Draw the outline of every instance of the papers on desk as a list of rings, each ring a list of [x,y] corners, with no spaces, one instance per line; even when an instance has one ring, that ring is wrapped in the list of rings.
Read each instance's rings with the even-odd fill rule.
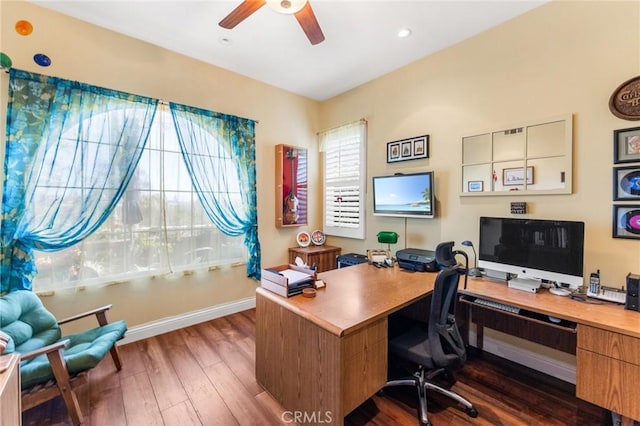
[[[279,273],[284,276],[288,279],[288,283],[290,286],[307,281],[312,281],[312,276],[303,272],[298,271],[290,269],[279,271]]]

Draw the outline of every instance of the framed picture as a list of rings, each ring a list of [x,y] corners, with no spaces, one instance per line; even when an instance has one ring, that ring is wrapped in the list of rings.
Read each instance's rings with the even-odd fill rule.
[[[628,167],[613,167],[613,201],[626,200],[631,200],[640,201],[640,166],[632,166]]]
[[[469,181],[468,184],[468,192],[483,192],[483,181]]]
[[[425,158],[429,158],[429,136],[427,135],[411,138],[390,142],[387,143],[387,163],[417,159]]]
[[[518,168],[507,168],[503,169],[503,182],[502,182],[504,186],[523,185],[525,182],[525,174],[523,166]],[[526,182],[528,185],[533,184],[533,166],[528,166],[526,169]]]
[[[411,141],[406,141],[408,142],[403,142],[401,143],[401,147],[402,151],[401,152],[401,156],[404,158],[411,157],[412,153],[412,145]]]
[[[640,239],[640,205],[613,205],[613,238]]]
[[[388,151],[387,154],[387,162],[398,161],[400,158],[400,143],[388,143],[387,146]]]
[[[640,162],[640,127],[624,129],[614,131],[614,164],[633,162]]]

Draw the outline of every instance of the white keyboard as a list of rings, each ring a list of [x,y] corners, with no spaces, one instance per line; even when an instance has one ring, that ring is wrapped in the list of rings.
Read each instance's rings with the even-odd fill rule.
[[[520,308],[510,305],[501,303],[486,299],[476,298],[474,301],[474,303],[496,309],[501,310],[515,314],[519,314]]]

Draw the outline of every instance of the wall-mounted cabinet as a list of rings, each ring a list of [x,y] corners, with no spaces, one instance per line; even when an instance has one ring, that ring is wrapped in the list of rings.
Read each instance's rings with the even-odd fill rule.
[[[536,122],[532,122],[484,132],[462,138],[462,196],[530,194],[568,194],[572,192],[572,115],[568,115]]]
[[[290,227],[307,225],[308,170],[307,149],[283,144],[280,144],[275,146],[276,170],[276,227]]]

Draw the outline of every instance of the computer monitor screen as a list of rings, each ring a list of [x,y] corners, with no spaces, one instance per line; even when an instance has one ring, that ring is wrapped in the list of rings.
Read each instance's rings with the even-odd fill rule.
[[[425,218],[433,218],[435,214],[434,191],[434,176],[433,171],[417,173],[373,177],[373,214],[381,216],[391,216]]]
[[[480,226],[478,256],[479,260],[478,267],[513,274],[521,278],[530,278],[566,284],[573,288],[583,286],[584,223],[571,221],[480,217]]]

